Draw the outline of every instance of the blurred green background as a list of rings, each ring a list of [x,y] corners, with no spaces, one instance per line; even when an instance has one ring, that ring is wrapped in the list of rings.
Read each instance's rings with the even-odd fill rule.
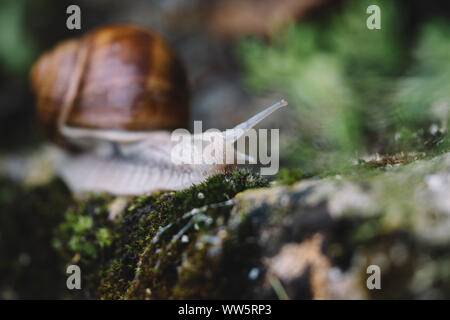
[[[376,152],[389,153],[419,151],[435,151],[448,149],[448,141],[442,137],[446,131],[450,98],[450,49],[449,18],[434,16],[413,25],[409,21],[407,5],[398,1],[377,2],[381,10],[382,30],[370,30],[364,27],[368,15],[364,15],[365,10],[373,1],[357,1],[346,1],[338,11],[333,11],[318,19],[303,21],[276,32],[273,36],[273,42],[268,44],[258,39],[247,39],[240,43],[239,52],[243,62],[245,83],[256,92],[263,93],[268,90],[284,92],[295,109],[295,115],[298,126],[297,135],[292,135],[285,157],[289,164],[313,170],[325,170],[331,167],[346,166],[350,157],[357,158]]]

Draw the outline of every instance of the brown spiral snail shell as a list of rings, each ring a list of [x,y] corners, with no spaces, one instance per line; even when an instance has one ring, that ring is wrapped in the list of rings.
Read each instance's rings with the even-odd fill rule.
[[[169,130],[187,126],[189,110],[188,86],[184,68],[172,49],[163,38],[154,32],[132,25],[113,25],[94,30],[80,39],[64,41],[38,60],[31,71],[31,82],[37,97],[37,112],[38,120],[47,136],[56,143],[66,143],[59,126],[65,125],[69,127],[78,128],[123,131],[123,137],[126,133],[141,132],[151,130]]]
[[[171,139],[170,130],[187,126],[189,122],[189,91],[184,67],[171,48],[162,37],[150,30],[129,24],[123,24],[103,27],[87,33],[80,39],[64,41],[39,59],[31,70],[31,83],[37,98],[37,119],[46,136],[54,143],[68,150],[57,171],[74,192],[103,191],[115,194],[140,194],[157,190],[178,190],[200,182],[211,175],[229,170],[230,166],[221,164],[175,164],[171,158],[171,151],[175,144]],[[224,142],[231,144],[250,128],[286,103],[282,101],[248,120],[223,136]],[[192,134],[192,140],[203,139]]]

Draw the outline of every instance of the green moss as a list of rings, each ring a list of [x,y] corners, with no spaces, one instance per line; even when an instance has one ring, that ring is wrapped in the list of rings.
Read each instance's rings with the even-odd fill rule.
[[[53,246],[59,253],[65,263],[74,263],[80,266],[83,273],[83,278],[87,291],[93,291],[98,284],[100,276],[97,268],[110,259],[114,242],[117,237],[116,230],[118,226],[108,218],[109,211],[107,205],[111,201],[111,197],[107,195],[90,195],[85,201],[78,201],[76,205],[71,206],[66,212],[64,221],[58,225],[55,231],[55,235],[53,241]]]
[[[104,265],[99,293],[102,299],[171,298],[214,296],[214,292],[221,296],[232,293],[239,294],[239,289],[232,289],[223,276],[233,269],[232,265],[237,257],[231,258],[231,251],[228,260],[213,261],[209,251],[214,246],[209,241],[219,234],[229,219],[232,203],[227,201],[231,199],[238,193],[246,189],[267,186],[267,181],[246,172],[234,172],[229,174],[213,176],[203,183],[182,191],[154,194],[150,196],[136,198],[123,215],[120,225],[120,237],[115,246],[114,259]],[[257,250],[247,251],[241,241],[234,241],[231,237],[226,243],[243,246],[239,252],[245,252],[248,257],[257,254]],[[221,273],[222,285],[213,286],[212,277],[216,277]],[[213,272],[214,268],[222,272]],[[183,266],[183,261],[189,264]]]
[[[279,174],[279,181],[280,183],[290,185],[303,179],[303,171],[299,169],[293,169],[281,168]]]

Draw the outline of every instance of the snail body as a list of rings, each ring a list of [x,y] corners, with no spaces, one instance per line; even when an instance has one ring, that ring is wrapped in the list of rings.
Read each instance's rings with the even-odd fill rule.
[[[32,86],[37,96],[37,114],[39,122],[49,140],[66,150],[66,154],[57,171],[73,192],[93,191],[124,195],[133,195],[160,190],[179,190],[201,182],[212,175],[230,170],[234,167],[211,159],[205,164],[174,163],[172,156],[173,149],[178,143],[172,139],[170,130],[187,126],[189,119],[189,95],[185,71],[180,61],[166,42],[154,32],[131,25],[115,25],[97,29],[78,40],[68,40],[42,56],[33,67],[31,73]],[[219,135],[220,143],[230,146],[257,123],[287,103],[281,101],[234,128]],[[204,139],[204,135],[191,135],[189,141],[195,142]],[[238,153],[236,157],[246,157]]]

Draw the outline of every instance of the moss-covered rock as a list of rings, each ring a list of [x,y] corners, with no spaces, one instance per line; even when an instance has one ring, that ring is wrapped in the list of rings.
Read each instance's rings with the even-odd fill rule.
[[[420,160],[398,167],[388,167],[374,175],[309,179],[290,186],[279,186],[248,191],[206,201],[199,194],[207,195],[206,187],[224,176],[218,176],[202,185],[177,193],[168,193],[138,200],[125,215],[122,222],[124,230],[116,257],[105,271],[98,293],[104,298],[146,299],[169,298],[362,298],[446,298],[450,296],[448,271],[449,215],[450,211],[446,194],[450,169],[450,153],[432,159]],[[381,267],[382,290],[369,290],[366,285],[368,265]]]
[[[110,299],[168,298],[226,296],[232,297],[243,293],[242,287],[235,285],[231,288],[227,278],[237,279],[242,270],[232,268],[239,267],[238,260],[251,262],[250,256],[256,253],[256,246],[251,246],[239,257],[230,245],[246,247],[240,239],[230,239],[229,258],[223,260],[222,251],[218,250],[218,261],[209,257],[210,248],[219,240],[215,234],[222,236],[229,219],[234,197],[237,193],[247,189],[267,186],[268,182],[261,178],[243,171],[212,177],[203,183],[179,192],[154,193],[148,196],[141,196],[130,200],[129,204],[114,223],[111,218],[111,198],[106,195],[90,197],[84,201],[80,201],[66,212],[65,221],[58,226],[54,244],[65,261],[79,264],[83,271],[86,296]],[[194,261],[183,268],[183,257],[188,257]],[[205,285],[210,282],[210,289],[205,291]],[[202,272],[205,268],[209,270],[206,274]],[[215,280],[208,281],[212,276]]]
[[[304,181],[290,187],[285,186],[246,192],[236,197],[236,203],[232,211],[252,217],[258,217],[258,247],[262,249],[260,258],[264,272],[262,284],[256,287],[253,297],[264,298],[282,297],[297,298],[435,298],[450,298],[450,276],[445,270],[449,270],[450,216],[450,204],[448,200],[448,191],[450,187],[450,154],[445,154],[431,159],[421,160],[399,167],[390,167],[375,175],[341,177]],[[381,290],[368,290],[366,283],[368,277],[367,268],[374,263],[381,268]]]
[[[270,186],[267,181],[244,171],[212,177],[203,183],[178,192],[162,192],[131,198],[119,198],[108,195],[91,195],[74,201],[60,181],[44,187],[24,188],[10,182],[0,184],[0,205],[2,210],[0,266],[9,277],[0,280],[3,297],[47,297],[119,299],[238,298],[284,299],[325,298],[450,298],[450,254],[448,247],[450,240],[450,204],[448,200],[450,185],[450,153],[431,158],[411,159],[390,165],[374,164],[374,168],[355,169],[352,174],[330,175],[320,178],[284,179]],[[82,271],[82,291],[68,291],[65,287],[65,267],[69,264],[78,264]],[[366,285],[369,265],[378,265],[381,271],[381,290],[369,290]],[[33,264],[33,269],[27,269],[26,263]]]

